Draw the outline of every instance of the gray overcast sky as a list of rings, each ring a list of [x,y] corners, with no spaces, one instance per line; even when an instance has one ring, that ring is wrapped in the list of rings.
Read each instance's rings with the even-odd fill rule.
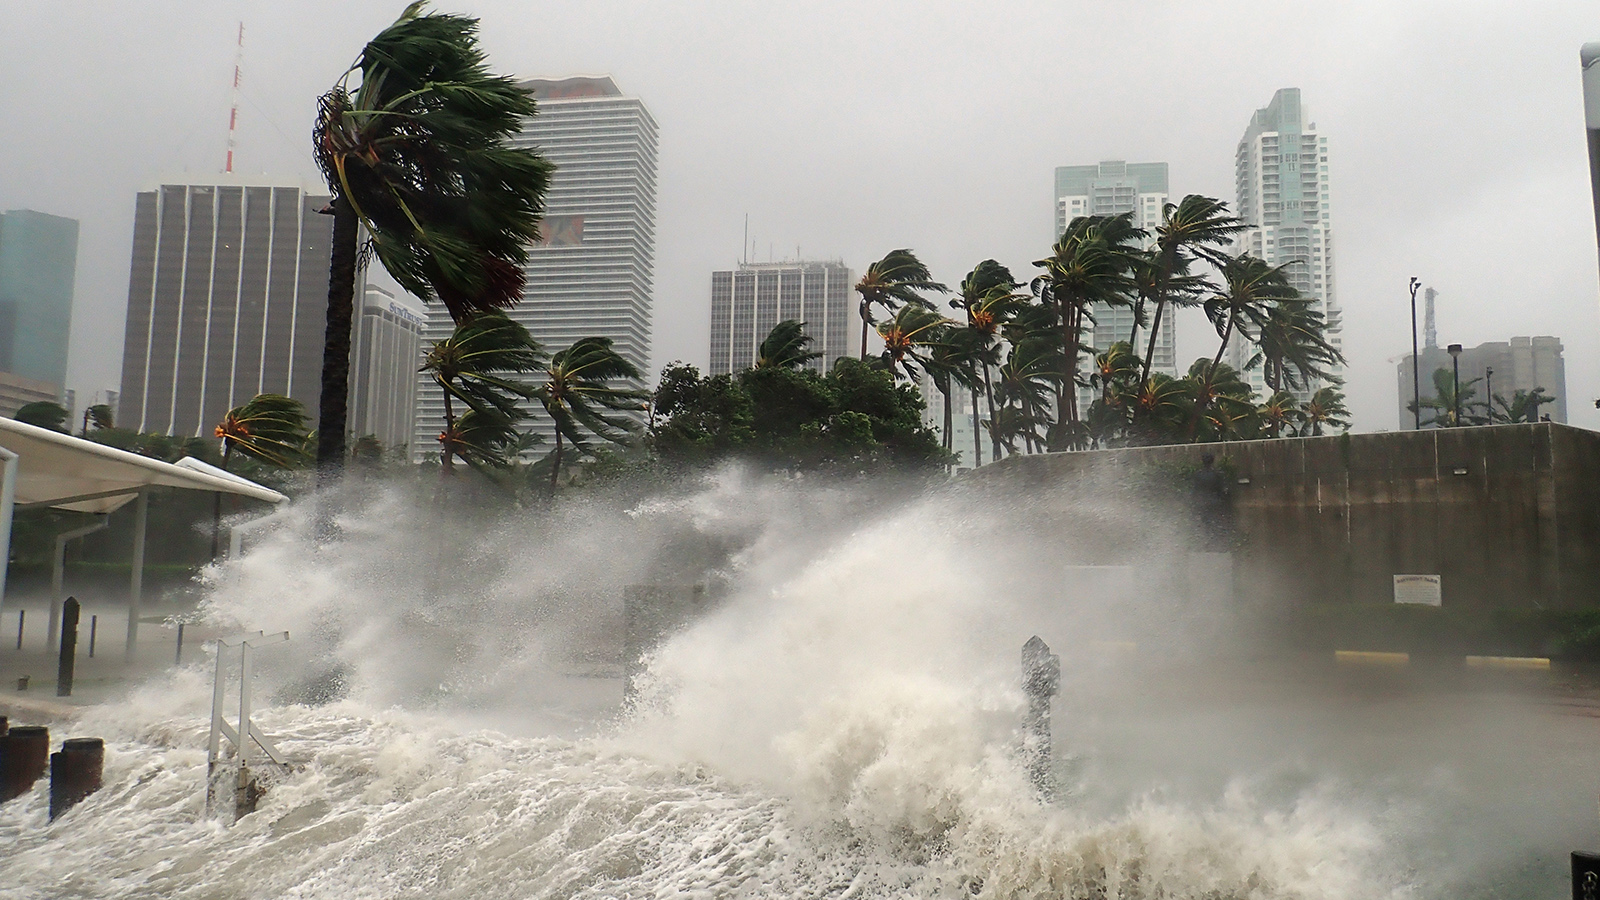
[[[1250,115],[1282,87],[1301,87],[1308,112],[1329,139],[1338,298],[1345,311],[1350,396],[1359,431],[1396,428],[1394,359],[1409,350],[1408,275],[1440,290],[1439,340],[1469,344],[1527,334],[1557,334],[1565,342],[1572,421],[1600,428],[1600,292],[1583,131],[1578,45],[1600,37],[1595,0],[1287,3],[1253,0],[1110,3],[1070,1],[797,3],[437,0],[434,9],[477,14],[494,69],[521,76],[608,73],[649,106],[661,126],[654,361],[706,362],[710,272],[737,261],[746,212],[758,255],[843,257],[856,271],[894,246],[916,248],[941,280],[954,283],[978,260],[995,256],[1025,278],[1050,244],[1052,168],[1107,159],[1170,162],[1173,196],[1198,191],[1233,202],[1233,151]],[[82,396],[117,385],[134,193],[169,174],[221,171],[237,24],[247,28],[238,170],[317,177],[306,148],[315,99],[404,5],[400,0],[144,0],[140,3],[0,0],[0,208],[32,208],[82,220],[70,381]],[[1216,344],[1202,319],[1183,319],[1179,359],[1208,355]]]

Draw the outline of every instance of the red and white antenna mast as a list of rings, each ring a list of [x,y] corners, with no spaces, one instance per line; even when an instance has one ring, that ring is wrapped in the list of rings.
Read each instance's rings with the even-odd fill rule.
[[[236,131],[239,107],[244,26],[242,20],[239,25],[232,86],[230,119],[228,133],[225,172],[232,173],[236,146]]]

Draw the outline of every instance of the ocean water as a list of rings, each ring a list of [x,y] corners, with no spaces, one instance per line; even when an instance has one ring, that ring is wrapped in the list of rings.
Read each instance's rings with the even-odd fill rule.
[[[1142,569],[1104,568],[1100,556],[1062,541],[1035,496],[897,495],[842,486],[758,480],[729,469],[695,491],[633,504],[587,503],[473,526],[396,491],[350,504],[337,545],[317,548],[299,517],[208,577],[206,615],[219,626],[291,631],[290,643],[258,652],[257,723],[295,765],[253,813],[231,826],[203,815],[210,662],[170,673],[88,713],[67,731],[107,738],[106,788],[53,824],[44,787],[0,809],[0,895],[9,898],[663,898],[667,897],[994,898],[1334,898],[1558,896],[1560,859],[1592,834],[1593,786],[1535,782],[1524,771],[1592,770],[1590,722],[1554,718],[1516,702],[1351,697],[1261,685],[1255,675],[1203,681],[1229,653],[1230,611],[1169,592],[1161,550],[1152,545]],[[713,587],[717,608],[656,647],[630,701],[623,703],[617,661],[623,586],[692,577]],[[1038,632],[1063,656],[1063,688],[1055,709],[1057,796],[1041,800],[1018,759],[1018,648]],[[1084,532],[1113,531],[1136,512],[1109,505],[1081,509]],[[1533,728],[1549,737],[1518,765],[1503,755]]]

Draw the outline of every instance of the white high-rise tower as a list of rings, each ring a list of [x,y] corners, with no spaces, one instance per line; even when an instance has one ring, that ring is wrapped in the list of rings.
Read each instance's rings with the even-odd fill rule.
[[[1298,88],[1279,89],[1267,107],[1256,110],[1236,150],[1237,215],[1250,227],[1238,236],[1239,248],[1275,266],[1288,265],[1285,273],[1300,295],[1316,299],[1315,308],[1326,318],[1326,337],[1333,348],[1342,350],[1342,313],[1336,300],[1330,203],[1328,142],[1306,117]],[[1242,369],[1255,353],[1253,345],[1237,340],[1230,349],[1229,364]],[[1249,381],[1259,393],[1267,393],[1261,365],[1246,373]],[[1315,381],[1299,393],[1305,396],[1331,382]],[[1331,370],[1330,379],[1343,379],[1342,366]]]
[[[548,353],[564,349],[580,338],[595,336],[612,338],[616,351],[648,376],[651,346],[657,155],[657,125],[640,98],[624,95],[610,76],[577,76],[524,82],[535,94],[539,110],[512,144],[535,149],[556,166],[545,197],[544,240],[529,251],[523,300],[507,314],[526,328]],[[420,383],[413,455],[437,451],[437,436],[443,421],[443,403],[440,389],[425,377]],[[454,325],[442,308],[430,308],[422,348],[449,335]],[[550,440],[554,425],[535,408],[530,428]],[[644,380],[627,386],[644,389]]]

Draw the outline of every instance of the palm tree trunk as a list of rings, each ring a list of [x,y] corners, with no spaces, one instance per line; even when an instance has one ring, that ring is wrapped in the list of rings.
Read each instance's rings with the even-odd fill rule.
[[[939,388],[943,401],[943,441],[945,452],[953,452],[953,416],[951,407],[952,395],[949,376],[946,372],[939,381]],[[950,468],[947,462],[946,466],[947,474]]]
[[[865,303],[860,310],[862,322],[860,353],[860,360],[864,363],[867,353],[868,325],[867,308]]]
[[[336,482],[342,473],[345,454],[345,439],[355,281],[358,251],[358,218],[348,198],[339,195],[333,202],[334,213],[318,427],[317,480],[325,486]]]
[[[992,442],[992,460],[997,461],[1001,458],[1001,441],[994,426],[995,412],[994,395],[988,363],[984,361],[983,366],[984,382],[990,426],[989,430]]]
[[[974,445],[974,468],[981,467],[983,463],[982,445],[980,431],[979,394],[975,383],[971,390],[973,435]]]
[[[1149,378],[1158,337],[1164,311],[1165,303],[1164,299],[1158,299],[1152,319],[1148,344],[1142,369],[1141,382],[1147,382]]]
[[[453,458],[452,441],[448,439],[443,444],[441,455],[441,473],[443,477],[453,476]],[[447,436],[453,435],[454,421],[450,392],[447,390],[443,392],[444,407],[446,422],[445,432]]]
[[[552,470],[550,480],[550,487],[553,494],[557,486],[563,451],[563,443],[561,429],[557,427],[555,437],[556,441],[555,445]]]

